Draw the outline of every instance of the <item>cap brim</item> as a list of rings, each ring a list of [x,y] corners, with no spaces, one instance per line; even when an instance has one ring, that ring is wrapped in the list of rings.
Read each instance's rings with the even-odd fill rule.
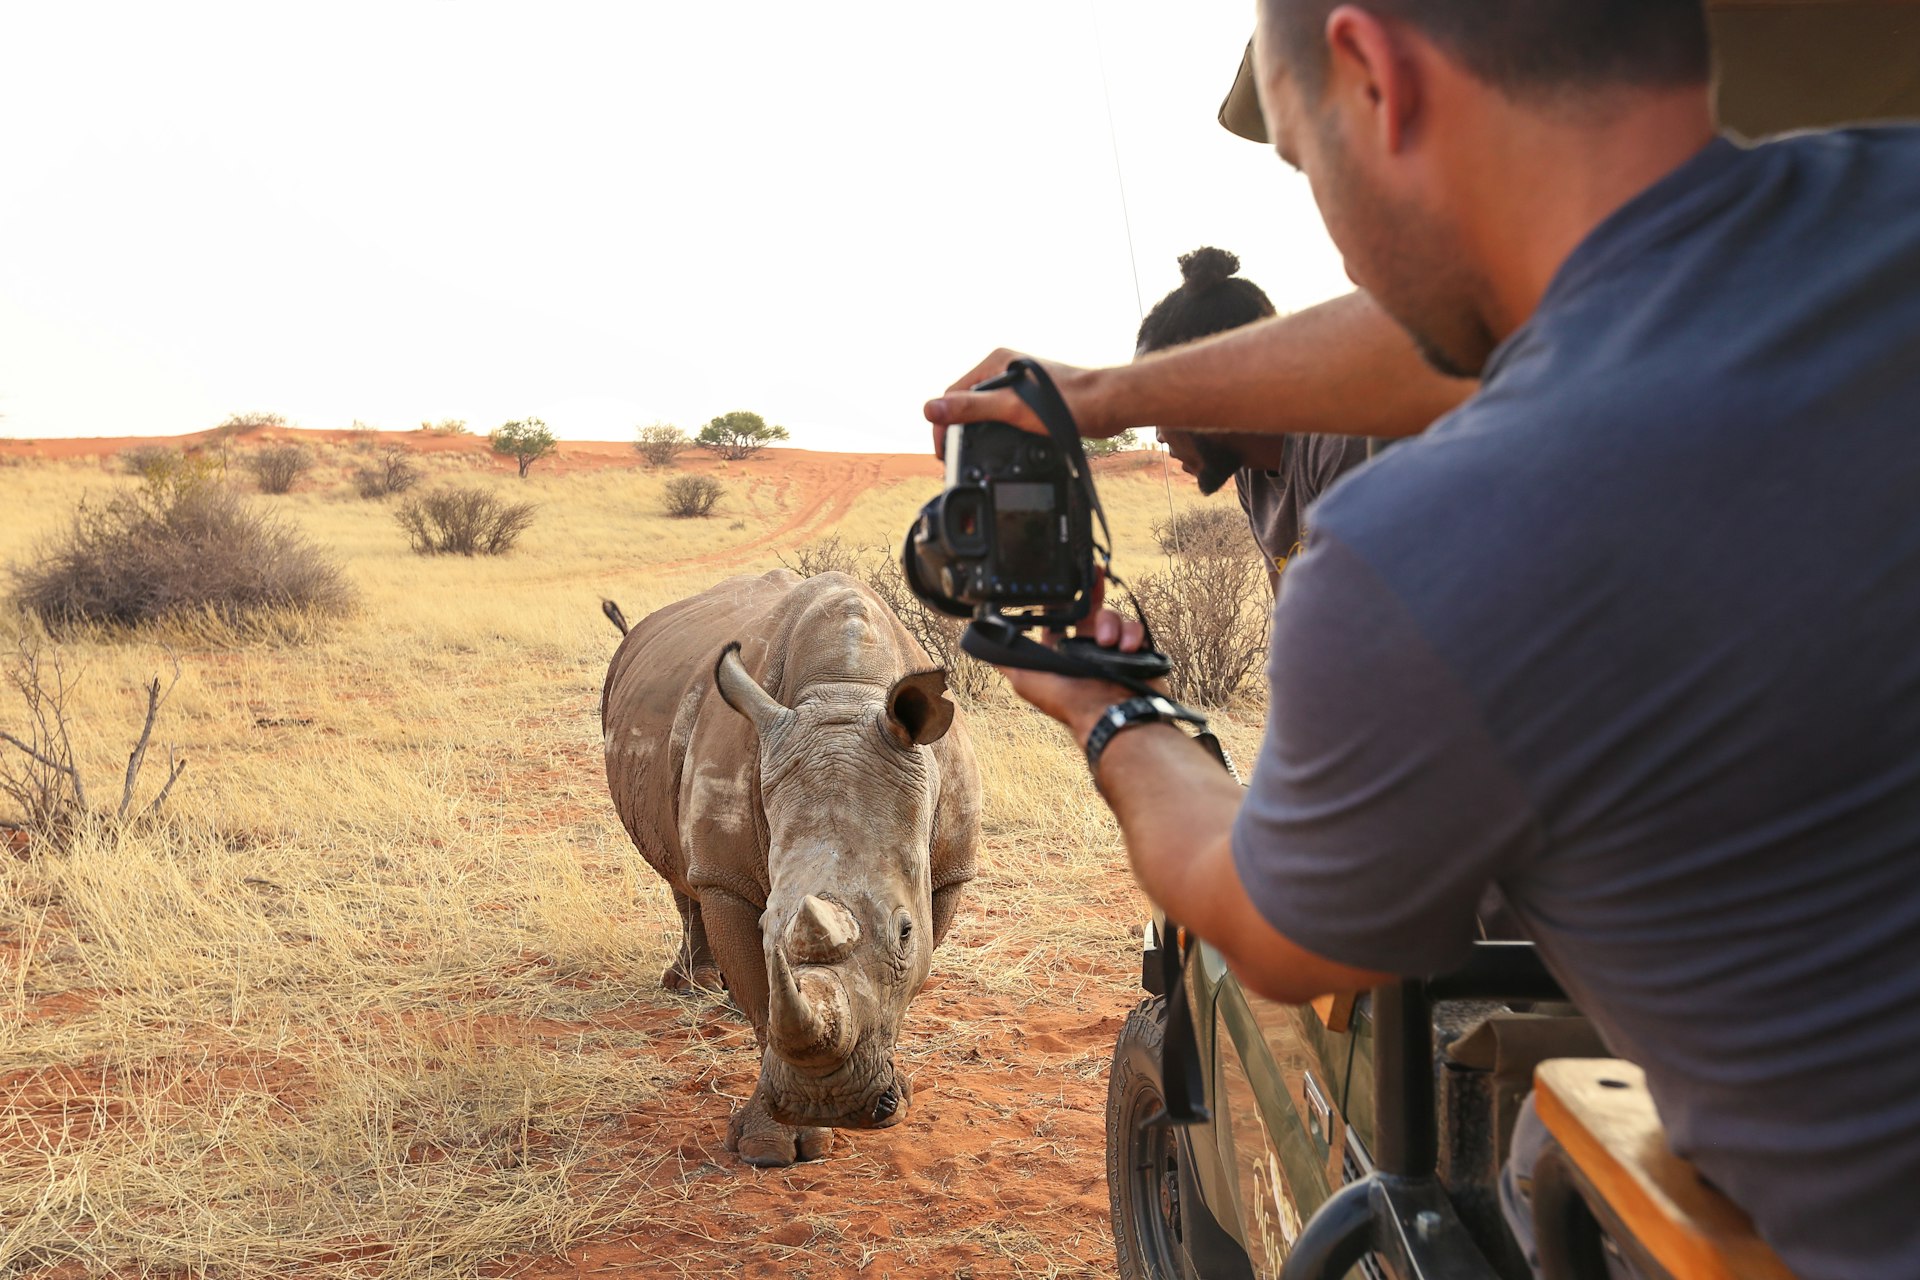
[[[1218,112],[1218,121],[1230,132],[1249,141],[1264,143],[1269,142],[1258,99],[1252,63],[1252,41],[1249,40],[1235,78]]]

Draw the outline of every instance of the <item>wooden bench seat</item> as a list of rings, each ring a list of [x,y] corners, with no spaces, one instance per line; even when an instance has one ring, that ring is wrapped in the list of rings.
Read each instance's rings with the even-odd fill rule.
[[[1680,1280],[1794,1280],[1783,1261],[1756,1235],[1745,1213],[1700,1178],[1691,1164],[1672,1153],[1639,1067],[1614,1059],[1554,1059],[1541,1064],[1535,1072],[1535,1105],[1543,1124],[1564,1149],[1576,1170],[1605,1206],[1593,1206],[1629,1234],[1645,1254]]]

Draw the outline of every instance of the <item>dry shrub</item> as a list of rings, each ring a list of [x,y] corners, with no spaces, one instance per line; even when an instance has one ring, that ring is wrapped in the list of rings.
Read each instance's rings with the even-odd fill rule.
[[[267,428],[283,428],[288,424],[283,415],[262,412],[234,413],[213,429],[216,436],[222,439],[228,439]]]
[[[299,478],[313,467],[313,458],[299,444],[267,445],[247,456],[245,465],[254,475],[261,491],[268,494],[278,495],[288,493]]]
[[[666,514],[676,518],[695,518],[709,516],[725,490],[717,479],[703,475],[683,475],[668,481],[663,491]]]
[[[354,476],[357,491],[362,498],[377,499],[409,490],[417,484],[421,474],[403,449],[390,448],[379,462],[356,469]]]
[[[466,436],[472,434],[464,420],[448,418],[438,422],[422,421],[419,430],[424,433],[440,437]]]
[[[202,628],[208,621],[233,634],[281,632],[275,614],[327,619],[350,611],[355,597],[338,564],[326,552],[222,484],[195,480],[115,496],[98,506],[81,503],[67,532],[41,548],[31,564],[13,569],[16,602],[52,633],[93,626],[128,628],[182,619]]]
[[[93,808],[72,743],[71,704],[78,681],[57,650],[46,654],[36,639],[22,635],[4,677],[18,697],[24,713],[24,737],[0,730],[0,756],[0,795],[11,803],[18,817],[0,821],[0,827],[17,830],[56,849],[64,849],[88,823],[117,827],[155,817],[187,764],[168,747],[167,778],[145,805],[134,805],[151,737],[161,707],[181,677],[178,662],[165,689],[156,675],[146,687],[146,717],[129,756],[117,808],[110,812]]]
[[[684,430],[671,424],[657,423],[638,428],[634,447],[648,467],[657,468],[671,465],[680,453],[691,447],[694,443]]]
[[[1262,561],[1248,549],[1236,552],[1216,547],[1216,554],[1187,553],[1172,572],[1144,577],[1134,592],[1156,643],[1171,661],[1170,690],[1181,701],[1212,707],[1225,706],[1248,692],[1262,668],[1267,648],[1270,594]],[[1249,548],[1250,539],[1242,529],[1237,544]]]
[[[1253,542],[1245,513],[1236,504],[1230,506],[1223,503],[1187,507],[1153,524],[1153,537],[1164,555],[1171,557],[1251,556],[1257,559],[1259,552]]]
[[[181,467],[185,460],[183,452],[176,447],[156,444],[145,444],[131,447],[120,451],[116,456],[122,467],[127,473],[150,483],[163,482]]]
[[[504,501],[484,489],[473,487],[444,488],[406,501],[394,515],[408,535],[413,550],[420,554],[502,555],[511,549],[534,519],[536,504]]]
[[[792,562],[784,554],[778,557],[783,565],[803,577],[810,577],[829,572],[838,572],[857,577],[864,577],[863,563],[871,559],[863,550],[844,540],[837,532],[796,550]]]

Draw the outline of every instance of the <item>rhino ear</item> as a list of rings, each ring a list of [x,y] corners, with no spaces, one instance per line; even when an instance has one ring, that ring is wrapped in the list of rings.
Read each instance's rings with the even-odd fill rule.
[[[714,670],[715,684],[722,697],[730,707],[752,722],[757,732],[764,735],[790,712],[763,689],[746,670],[739,656],[741,645],[736,641],[727,645],[721,653]]]
[[[905,675],[893,685],[888,696],[888,719],[894,730],[912,744],[927,745],[939,740],[949,730],[955,715],[955,706],[946,698],[947,680],[945,671],[936,669]]]

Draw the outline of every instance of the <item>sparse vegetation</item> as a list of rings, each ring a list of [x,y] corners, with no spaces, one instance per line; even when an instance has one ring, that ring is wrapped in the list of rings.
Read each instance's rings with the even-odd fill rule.
[[[699,431],[696,441],[700,446],[714,451],[725,460],[736,461],[748,459],[768,445],[789,439],[789,433],[785,427],[767,423],[760,414],[744,411],[735,411],[714,418]]]
[[[671,465],[677,457],[694,443],[680,427],[665,423],[655,423],[637,428],[634,447],[648,467],[659,468]]]
[[[130,628],[171,621],[212,620],[234,634],[284,634],[282,615],[298,615],[309,620],[336,617],[350,610],[355,597],[337,563],[304,536],[258,509],[223,484],[175,476],[169,481],[78,508],[66,532],[13,572],[15,601],[51,633],[91,626]]]
[[[313,458],[305,448],[298,444],[267,445],[247,455],[245,464],[255,477],[261,492],[272,495],[280,495],[289,493],[299,478],[313,467]]]
[[[1218,502],[1184,508],[1164,520],[1156,520],[1152,527],[1154,541],[1166,557],[1200,557],[1223,556],[1261,558],[1261,553],[1253,540],[1245,513],[1235,504]]]
[[[572,1274],[587,1255],[634,1274],[1107,1275],[1113,1267],[1104,1196],[1080,1193],[1101,1167],[1099,1110],[1114,1018],[1138,998],[1138,923],[1147,912],[1077,750],[1055,724],[992,693],[965,712],[985,784],[980,872],[934,961],[934,982],[908,1012],[897,1059],[912,1080],[962,1085],[890,1134],[841,1134],[828,1164],[754,1173],[721,1148],[728,1108],[753,1089],[752,1033],[723,997],[670,997],[656,986],[680,927],[670,892],[640,864],[603,791],[596,695],[617,635],[594,606],[603,587],[635,617],[834,533],[886,560],[935,480],[877,481],[835,506],[799,458],[794,468],[733,470],[720,519],[669,520],[652,497],[667,477],[611,468],[553,475],[537,546],[453,565],[401,555],[384,507],[295,497],[302,525],[345,558],[365,605],[323,645],[211,653],[182,649],[183,680],[161,712],[136,810],[158,789],[168,735],[194,758],[156,823],[82,830],[60,857],[0,858],[0,1042],[10,1159],[0,1162],[0,1271],[24,1275],[213,1274],[283,1280]],[[85,672],[73,695],[73,747],[93,804],[111,809],[154,661],[147,647],[84,632],[63,646]],[[10,473],[0,559],[19,558],[100,476],[93,468],[36,460]],[[1150,560],[1149,514],[1166,510],[1160,480],[1124,470],[1102,485],[1126,567]],[[1230,709],[1213,719],[1244,764],[1257,740],[1257,719]],[[491,460],[472,446],[414,458],[432,474]],[[1007,1030],[1018,1025],[1046,1031],[1046,1050]],[[784,1204],[825,1177],[835,1193]],[[27,734],[3,708],[0,729]]]
[[[663,490],[663,498],[666,514],[676,518],[701,518],[710,516],[724,492],[724,485],[712,476],[700,475],[681,475],[668,481]]]
[[[14,817],[0,819],[0,829],[16,831],[48,847],[63,851],[88,823],[115,828],[156,817],[187,764],[168,747],[167,777],[141,804],[135,802],[158,713],[181,675],[176,661],[171,681],[164,688],[157,675],[145,687],[147,713],[128,759],[116,809],[96,811],[90,801],[73,745],[70,715],[77,679],[57,650],[46,652],[35,637],[21,636],[5,671],[5,681],[18,697],[23,714],[25,737],[0,729],[0,797],[13,805]]]
[[[1257,554],[1203,553],[1188,552],[1171,571],[1146,576],[1135,585],[1135,595],[1156,642],[1172,663],[1169,687],[1176,698],[1202,706],[1221,707],[1245,697],[1257,683],[1267,651],[1271,599],[1263,563]],[[1239,541],[1250,546],[1251,539],[1242,529]]]
[[[1083,440],[1084,451],[1090,457],[1106,457],[1115,455],[1125,450],[1136,448],[1139,444],[1139,439],[1135,431],[1129,428],[1113,436],[1096,438],[1087,438]]]
[[[472,434],[464,420],[448,418],[437,422],[425,421],[421,423],[419,430],[430,435],[445,437],[467,436]]]
[[[125,471],[151,484],[163,482],[180,468],[186,459],[183,451],[177,447],[159,444],[142,444],[123,449],[116,456]]]
[[[512,457],[517,464],[519,476],[524,479],[533,463],[557,453],[558,442],[542,420],[535,417],[506,423],[494,430],[488,437],[490,446],[495,453]]]
[[[413,550],[420,554],[448,554],[498,556],[510,551],[533,521],[536,510],[535,504],[506,501],[479,487],[449,487],[406,500],[396,512],[396,520],[406,532]]]
[[[274,413],[250,412],[233,414],[213,429],[217,437],[227,439],[269,428],[284,428],[288,424],[284,416]]]
[[[404,449],[390,447],[379,461],[356,469],[354,476],[356,490],[363,499],[377,499],[408,491],[419,482],[420,472]]]

